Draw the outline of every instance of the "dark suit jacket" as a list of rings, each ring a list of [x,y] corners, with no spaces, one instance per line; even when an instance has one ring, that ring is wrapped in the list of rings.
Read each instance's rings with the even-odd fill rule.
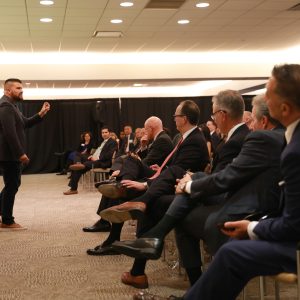
[[[122,155],[126,154],[126,150],[128,142],[128,137],[126,137],[122,139],[120,143],[119,150],[117,153],[116,157],[118,157]],[[131,133],[129,139],[129,151],[132,152],[134,151],[134,143],[133,145],[134,137],[134,133]]]
[[[109,138],[107,142],[105,144],[100,154],[99,159],[98,161],[101,163],[101,167],[103,168],[107,168],[111,167],[112,162],[112,158],[115,151],[117,151],[118,146],[116,141],[111,138]]]
[[[212,151],[214,153],[218,145],[221,140],[221,137],[215,132],[211,135]]]
[[[42,120],[42,118],[37,114],[29,118],[25,117],[19,110],[16,105],[11,102],[9,98],[4,95],[0,101],[0,161],[18,161],[21,155],[26,154],[25,147],[25,128],[30,127]]]
[[[205,224],[205,232],[203,237],[212,253],[214,253],[219,246],[227,240],[226,236],[220,233],[216,226],[217,223],[232,220],[238,220],[249,214],[257,211],[266,213],[278,209],[279,201],[279,191],[277,183],[280,177],[280,154],[284,144],[283,131],[264,131],[256,131],[249,134],[246,138],[240,153],[229,165],[219,172],[206,176],[194,181],[191,186],[191,196],[195,199],[195,194],[199,200],[205,199],[205,205],[210,205],[210,198],[214,203],[215,199],[210,197],[215,194],[221,194],[222,203],[217,210],[209,214]],[[195,228],[198,221],[194,218]]]
[[[168,134],[166,134],[163,130],[157,137],[155,140],[148,149],[148,151],[147,156],[141,161],[145,164],[149,166],[155,164],[161,165],[170,152],[172,151],[173,147],[172,141]]]
[[[176,166],[181,168],[185,170],[189,170],[193,172],[200,171],[204,170],[209,162],[207,145],[204,136],[197,126],[180,145],[166,166]]]
[[[213,163],[212,172],[218,172],[218,171],[223,169],[227,164],[231,163],[234,158],[238,155],[240,151],[246,136],[250,131],[248,127],[244,124],[243,124],[235,130],[227,142],[223,144],[218,146],[215,152],[213,159]]]
[[[261,239],[284,242],[285,241],[295,242],[300,240],[300,123],[298,123],[290,142],[285,148],[281,156],[281,171],[284,184],[282,185],[283,207],[282,213],[279,217],[267,219],[259,222],[255,228],[254,231]]]

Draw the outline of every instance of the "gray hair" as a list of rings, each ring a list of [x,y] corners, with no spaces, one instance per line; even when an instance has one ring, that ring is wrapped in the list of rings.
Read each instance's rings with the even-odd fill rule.
[[[262,118],[264,116],[268,118],[269,122],[271,122],[273,125],[278,126],[280,123],[276,120],[270,116],[269,109],[265,100],[265,94],[261,94],[254,97],[253,96],[252,102],[252,106],[255,107],[255,115],[256,119],[260,121]]]
[[[238,91],[230,90],[225,90],[220,92],[215,96],[212,99],[213,104],[214,104],[221,110],[222,110],[226,111],[229,117],[234,120],[242,120],[243,115],[245,108],[245,104],[243,98],[239,92]]]
[[[269,112],[269,110],[265,100],[265,95],[263,94],[261,94],[254,97],[253,96],[252,102],[252,106],[255,107],[255,116],[257,120],[261,120],[263,116],[267,116],[268,118],[270,117]]]

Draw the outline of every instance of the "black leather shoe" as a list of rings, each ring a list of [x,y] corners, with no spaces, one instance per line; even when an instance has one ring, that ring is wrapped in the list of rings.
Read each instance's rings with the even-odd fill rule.
[[[83,230],[85,232],[110,232],[111,226],[109,223],[105,224],[97,224],[97,223],[89,227],[83,227],[82,231]]]
[[[95,187],[97,188],[102,185],[105,184],[116,183],[116,177],[114,177],[110,178],[110,179],[95,183]]]
[[[163,240],[156,238],[140,238],[135,240],[129,241],[117,241],[112,244],[112,248],[120,253],[131,257],[138,258],[143,258],[155,260],[160,258],[163,248],[163,244],[164,244]]]
[[[98,187],[98,191],[104,196],[112,199],[116,199],[123,198],[127,196],[126,189],[120,182],[115,182],[113,183],[103,184]]]
[[[119,253],[112,248],[112,245],[106,246],[98,245],[100,246],[97,246],[93,249],[88,249],[87,252],[88,255],[98,256],[113,255],[119,255]]]

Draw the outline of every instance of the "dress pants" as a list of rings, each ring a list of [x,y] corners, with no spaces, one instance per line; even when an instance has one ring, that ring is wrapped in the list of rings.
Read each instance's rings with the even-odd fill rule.
[[[296,243],[279,242],[281,243],[259,240],[232,240],[221,247],[214,258],[208,269],[188,291],[184,296],[184,300],[234,300],[245,286],[249,280],[257,276],[275,275],[281,272],[296,272]]]
[[[13,210],[14,203],[16,194],[21,183],[21,163],[16,161],[5,161],[0,163],[0,165],[3,171],[4,188],[2,190],[0,196],[0,204],[2,219],[2,223],[9,225],[14,223]]]
[[[127,158],[123,158],[123,162],[122,166],[120,170],[120,175],[119,173],[118,178],[122,179],[133,180],[139,180],[153,176],[155,173],[155,171],[141,161],[136,158],[129,156],[125,157]]]

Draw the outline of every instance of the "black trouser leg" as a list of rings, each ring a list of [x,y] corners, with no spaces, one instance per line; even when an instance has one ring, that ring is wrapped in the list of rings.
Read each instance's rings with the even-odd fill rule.
[[[1,193],[1,203],[2,223],[9,225],[14,223],[13,210],[14,203],[16,194],[21,183],[21,165],[19,162],[15,162],[1,162],[1,166],[3,170],[4,187]]]

